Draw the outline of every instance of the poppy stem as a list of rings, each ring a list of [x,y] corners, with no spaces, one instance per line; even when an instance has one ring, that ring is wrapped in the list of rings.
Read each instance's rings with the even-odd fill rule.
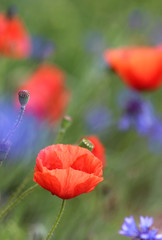
[[[56,144],[62,143],[60,142],[62,141],[64,134],[64,132],[60,131],[56,140]]]
[[[9,200],[8,204],[7,205],[11,203],[14,199],[18,197],[18,196],[24,188],[28,182],[31,178],[33,174],[33,172],[30,172],[22,181],[21,183],[17,188],[15,192],[14,192]]]
[[[7,136],[3,141],[5,143],[13,134],[14,133],[21,122],[25,109],[25,107],[21,107],[20,112],[18,116],[18,118],[15,123],[14,126],[10,131]]]
[[[13,201],[8,204],[5,208],[1,210],[0,215],[0,219],[2,219],[14,206],[27,196],[29,196],[27,195],[33,191],[33,190],[39,186],[38,184],[34,184],[34,185],[30,187],[26,190]]]
[[[70,116],[64,116],[62,120],[60,128],[57,139],[56,140],[56,144],[62,143],[61,142],[67,130],[71,125],[72,120]]]
[[[59,213],[56,221],[52,227],[52,228],[47,237],[46,240],[49,240],[52,236],[61,218],[65,207],[65,199],[63,199],[62,202],[61,206],[60,211]]]

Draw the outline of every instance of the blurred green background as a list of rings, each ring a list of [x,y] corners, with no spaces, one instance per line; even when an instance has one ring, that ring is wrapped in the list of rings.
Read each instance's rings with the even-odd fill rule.
[[[62,142],[72,144],[78,142],[80,138],[94,132],[89,132],[84,120],[87,112],[97,105],[104,105],[113,112],[112,121],[116,121],[121,112],[118,102],[118,95],[125,90],[125,86],[116,75],[106,70],[102,58],[102,53],[106,48],[127,45],[152,45],[156,43],[154,30],[159,22],[162,26],[162,0],[155,0],[86,0],[33,0],[24,0],[18,1],[0,0],[0,10],[5,11],[11,4],[17,6],[19,14],[30,33],[44,36],[55,43],[56,47],[54,54],[47,61],[54,63],[64,70],[67,76],[67,86],[71,89],[72,97],[66,113],[73,117],[73,123]],[[104,173],[104,181],[91,193],[82,195],[67,202],[64,216],[56,231],[54,239],[65,240],[98,240],[125,239],[118,233],[125,216],[134,215],[138,222],[138,216],[143,215],[153,216],[158,226],[162,223],[162,163],[161,154],[150,153],[146,139],[139,136],[133,130],[121,133],[113,126],[105,131],[98,134],[106,148],[107,158],[107,163]],[[0,225],[0,240],[19,240],[26,239],[31,240],[44,239],[43,235],[47,233],[56,218],[61,200],[40,188],[29,196],[6,217]],[[14,95],[17,88],[21,82],[23,76],[30,73],[39,65],[39,61],[29,60],[13,60],[1,56],[0,61],[1,94],[7,93]],[[3,203],[4,196],[12,193],[30,170],[34,168],[36,155],[31,156],[31,164],[26,165],[23,161],[13,164],[5,164],[0,170],[0,189],[3,197],[1,203]],[[161,94],[161,89],[154,92],[144,94],[144,97],[153,103],[157,112],[162,113]],[[144,26],[131,27],[130,18],[133,11],[138,11],[142,14]],[[93,38],[88,40],[95,32],[99,38],[99,42],[95,43]]]

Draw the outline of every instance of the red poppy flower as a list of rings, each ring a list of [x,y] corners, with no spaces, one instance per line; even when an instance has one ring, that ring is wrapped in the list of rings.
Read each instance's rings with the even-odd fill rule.
[[[27,111],[33,114],[39,118],[40,119],[48,118],[51,122],[55,121],[62,117],[63,114],[69,100],[70,95],[69,91],[65,88],[65,76],[63,72],[58,67],[47,64],[42,64],[35,72],[24,84],[21,88],[22,89],[28,90],[30,93],[30,100],[27,106]]]
[[[58,144],[56,145],[49,146],[44,149],[40,151],[36,160],[36,164],[34,176],[34,181],[44,188],[49,191],[53,194],[63,199],[69,199],[77,196],[81,194],[90,192],[95,188],[97,184],[103,180],[102,175],[102,170],[103,166],[100,160],[93,155],[90,151],[82,147],[69,145]]]
[[[15,15],[11,17],[9,17],[5,14],[1,13],[3,14],[0,14],[0,53],[11,57],[20,58],[27,57],[30,53],[30,39],[28,34],[23,24],[19,18]]]
[[[103,164],[104,167],[106,164],[106,162],[105,149],[103,145],[97,136],[89,136],[84,138],[88,139],[94,146],[94,147],[92,151],[93,154],[99,159],[100,159]]]
[[[154,89],[160,86],[161,86],[162,76],[162,52],[160,48],[156,47],[125,47],[127,48],[112,49],[108,50],[104,53],[104,57],[106,61],[119,75],[123,81],[131,87],[137,90],[147,90]]]

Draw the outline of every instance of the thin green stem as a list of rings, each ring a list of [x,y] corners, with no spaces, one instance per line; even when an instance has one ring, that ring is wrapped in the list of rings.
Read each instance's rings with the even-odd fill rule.
[[[0,219],[2,219],[15,205],[27,196],[35,189],[38,187],[38,184],[34,184],[34,185],[30,187],[26,190],[13,201],[8,205],[0,212]]]
[[[10,61],[2,56],[1,58],[0,56],[0,67],[1,65],[0,74],[0,79],[1,77],[0,84],[0,92],[2,92],[0,93],[5,92],[6,88],[6,72],[9,68],[10,70]]]
[[[12,206],[12,202],[13,204],[17,198],[18,200],[18,197],[21,192],[30,179],[31,173],[28,175],[27,175],[15,192],[9,200],[2,209],[0,214],[4,212],[4,211],[9,208],[8,207]],[[56,139],[56,144],[57,144],[61,142],[63,137],[66,132],[67,128],[71,125],[68,123],[70,123],[69,119],[66,117],[64,117],[62,121],[62,126],[61,124],[60,130],[58,134],[57,141]],[[14,126],[14,127],[8,135],[6,139],[4,140],[6,141],[17,127],[21,121],[25,108],[24,110],[22,107],[18,118]],[[1,219],[1,214],[0,217]]]
[[[60,211],[56,220],[56,221],[52,227],[52,228],[47,237],[46,240],[49,240],[52,236],[61,218],[65,207],[65,200],[62,200],[62,202],[61,206]]]
[[[6,142],[13,134],[14,133],[21,122],[22,119],[25,111],[25,107],[21,107],[18,117],[13,127],[10,131],[7,136],[3,141],[4,142]]]
[[[16,190],[12,195],[11,197],[6,204],[2,207],[1,212],[9,206],[7,205],[10,205],[13,200],[16,199],[21,192],[24,188],[30,179],[33,173],[34,172],[30,172],[23,180]]]
[[[14,201],[12,200],[18,197],[18,196],[24,188],[30,179],[33,175],[33,171],[31,171],[22,181],[21,183],[17,188],[15,192],[14,192],[9,200],[9,204],[11,201]]]
[[[56,138],[55,144],[57,144],[61,143],[64,136],[68,128],[71,126],[72,120],[70,116],[64,116],[61,122],[61,125],[59,130],[57,140]]]
[[[57,144],[61,143],[62,140],[65,133],[65,132],[60,130],[58,134],[58,136],[55,142],[55,144]]]

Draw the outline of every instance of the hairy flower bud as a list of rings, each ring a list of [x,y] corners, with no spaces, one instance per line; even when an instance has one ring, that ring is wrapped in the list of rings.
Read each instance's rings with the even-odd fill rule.
[[[22,107],[25,107],[27,104],[29,100],[29,97],[30,93],[26,90],[22,90],[18,92],[19,100],[20,103]]]
[[[80,143],[79,146],[87,149],[90,151],[92,151],[94,147],[94,146],[88,139],[84,138],[83,138]]]
[[[63,117],[61,124],[61,129],[65,131],[70,127],[72,122],[72,118],[69,116],[67,115]]]

